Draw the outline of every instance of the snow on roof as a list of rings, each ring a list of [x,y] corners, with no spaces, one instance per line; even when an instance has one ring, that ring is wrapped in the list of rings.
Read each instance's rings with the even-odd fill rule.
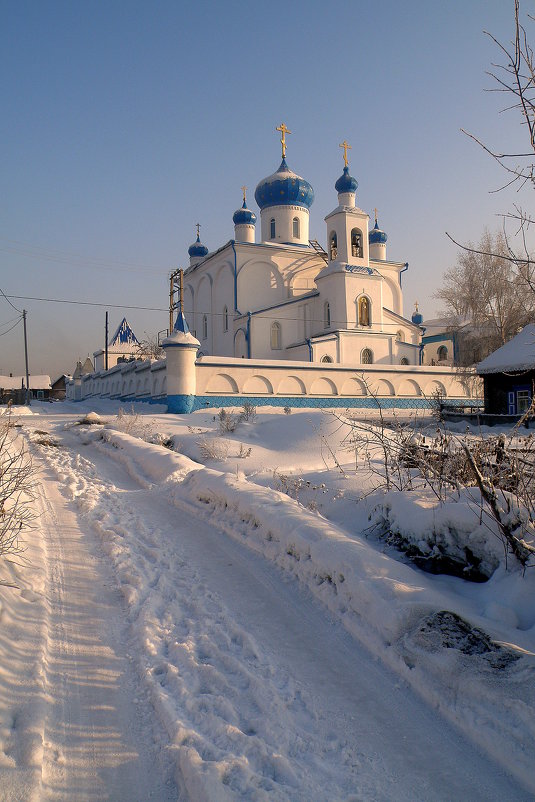
[[[7,390],[21,389],[23,382],[26,387],[26,380],[25,376],[6,376],[0,375],[0,388]],[[35,390],[50,389],[51,385],[50,378],[48,375],[29,375],[29,388]]]
[[[521,371],[535,368],[535,324],[528,324],[522,331],[477,365],[476,369],[478,374]]]
[[[125,317],[124,316],[116,331],[109,343],[110,346],[121,344],[138,344],[138,341],[133,331],[129,325]]]

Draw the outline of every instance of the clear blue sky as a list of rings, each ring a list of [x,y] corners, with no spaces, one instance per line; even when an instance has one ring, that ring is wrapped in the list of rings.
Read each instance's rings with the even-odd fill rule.
[[[164,308],[168,302],[168,271],[187,264],[187,249],[195,237],[194,223],[202,223],[202,240],[212,251],[233,236],[232,214],[241,202],[241,185],[247,184],[253,209],[255,184],[277,168],[281,155],[276,126],[283,120],[290,129],[287,159],[291,168],[311,182],[317,197],[311,211],[311,235],[326,243],[324,216],[337,204],[334,183],[344,167],[339,142],[350,141],[350,170],[360,183],[356,202],[370,214],[377,205],[381,225],[389,234],[388,257],[410,262],[404,278],[405,315],[410,316],[416,298],[425,317],[435,316],[438,304],[432,297],[458,250],[444,236],[447,230],[461,240],[478,240],[484,228],[499,228],[497,213],[512,207],[512,194],[489,194],[505,180],[494,162],[459,131],[463,126],[498,148],[515,148],[523,139],[515,113],[499,115],[505,98],[483,91],[493,85],[485,72],[500,54],[483,32],[484,28],[506,43],[513,35],[513,0],[451,0],[447,3],[396,0],[223,2],[35,0],[3,0],[0,39],[2,182],[0,224],[0,287],[6,294]],[[72,372],[77,360],[103,345],[104,308],[13,299],[17,308],[27,308],[31,374]],[[167,326],[167,313],[110,309],[110,328],[115,328],[124,313],[139,338]],[[22,325],[0,339],[0,373],[24,372]],[[0,296],[0,335],[17,314]]]

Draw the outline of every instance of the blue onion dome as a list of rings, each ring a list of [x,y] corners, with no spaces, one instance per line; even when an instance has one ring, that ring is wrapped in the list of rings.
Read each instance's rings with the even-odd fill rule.
[[[423,321],[423,317],[418,308],[418,302],[416,302],[415,305],[415,310],[412,315],[411,319],[414,324],[417,325],[422,325]]]
[[[377,219],[376,218],[374,227],[369,233],[369,244],[382,243],[386,243],[388,238],[386,233],[379,228]]]
[[[189,257],[205,257],[208,253],[208,248],[202,244],[201,245],[199,234],[197,234],[197,238],[195,242],[189,247],[188,251]]]
[[[289,169],[284,157],[279,168],[275,173],[260,181],[256,188],[255,199],[261,210],[268,207],[282,205],[295,205],[309,209],[314,200],[314,191],[310,183]]]
[[[233,216],[233,221],[235,225],[246,224],[255,225],[257,218],[254,212],[248,209],[246,203],[245,198],[243,202],[242,208],[236,211]]]
[[[349,167],[345,166],[343,171],[343,175],[336,181],[335,186],[336,191],[340,194],[343,193],[356,193],[358,186],[358,181],[353,177],[349,173]]]

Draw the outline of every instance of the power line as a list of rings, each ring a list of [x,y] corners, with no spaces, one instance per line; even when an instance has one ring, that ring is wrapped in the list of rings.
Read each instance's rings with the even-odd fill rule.
[[[16,318],[12,318],[0,324],[0,328],[4,328],[4,327],[9,325],[16,320],[19,320],[20,318],[18,315]]]
[[[107,308],[124,309],[161,312],[168,312],[168,308],[159,308],[120,304],[115,304],[99,302],[78,301],[74,300],[66,299],[50,298],[27,296],[10,295],[5,297],[7,301],[10,298],[20,300],[24,300],[65,304],[90,306]]]
[[[14,240],[0,238],[0,242],[8,244],[0,247],[0,251],[42,260],[66,264],[76,263],[80,266],[89,266],[102,269],[109,269],[145,272],[161,272],[168,269],[157,265],[149,265],[131,262],[124,260],[90,257],[57,249],[49,249]]]
[[[10,301],[8,296],[4,293],[2,289],[0,287],[0,293],[15,311],[16,311],[20,314],[22,314],[22,311],[16,307]],[[14,296],[9,296],[12,297],[16,297]]]
[[[16,321],[10,328],[0,334],[0,336],[2,336],[6,335],[16,327],[21,321],[23,319],[21,315]]]
[[[149,307],[120,304],[114,304],[102,302],[96,302],[80,301],[68,299],[48,298],[28,296],[6,295],[0,290],[7,301],[10,298],[21,300],[89,306],[113,309],[118,309],[161,312],[169,312],[169,308]],[[323,318],[314,318],[288,317],[281,315],[276,315],[253,311],[251,317],[264,320],[310,323],[324,323]],[[186,315],[199,316],[205,316],[215,318],[222,318],[226,314],[223,312],[211,312],[199,310],[186,310]],[[385,328],[397,329],[404,324],[410,324],[411,320],[403,319],[398,322],[389,322],[383,321],[382,327]],[[326,328],[325,335],[333,332]],[[347,321],[351,325],[356,325],[356,322]],[[247,316],[242,314],[241,318]]]

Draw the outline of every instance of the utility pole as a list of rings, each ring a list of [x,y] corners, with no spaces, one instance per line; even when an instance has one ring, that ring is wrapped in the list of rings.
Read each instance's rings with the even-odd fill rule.
[[[173,328],[173,321],[174,299],[174,281],[176,274],[176,270],[170,274],[169,304],[169,335],[171,335]]]
[[[25,358],[26,380],[26,403],[29,407],[30,403],[30,395],[29,380],[28,357],[27,339],[26,318],[27,314],[26,310],[23,310],[23,318],[24,338]]]
[[[105,316],[105,369],[107,372],[108,368],[108,311],[106,311]]]

